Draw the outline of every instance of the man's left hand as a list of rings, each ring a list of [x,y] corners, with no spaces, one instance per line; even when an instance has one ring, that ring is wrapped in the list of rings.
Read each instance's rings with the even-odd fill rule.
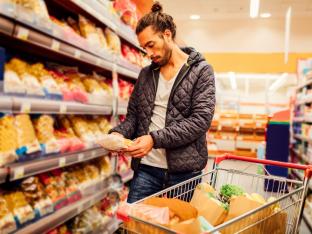
[[[145,156],[152,150],[154,143],[153,138],[149,135],[145,135],[138,138],[134,141],[134,144],[126,149],[125,152],[127,152],[133,157],[137,158],[141,158]]]

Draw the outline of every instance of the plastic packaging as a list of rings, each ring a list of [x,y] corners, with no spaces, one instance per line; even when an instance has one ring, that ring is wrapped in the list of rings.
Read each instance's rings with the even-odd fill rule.
[[[16,230],[16,225],[13,214],[9,211],[7,202],[6,201],[1,195],[0,197],[0,233],[10,233]]]
[[[131,146],[133,142],[120,136],[111,134],[105,134],[102,141],[98,143],[104,148],[111,151],[119,151],[125,149],[130,146]]]
[[[17,159],[16,150],[18,148],[17,141],[17,134],[14,123],[14,116],[10,115],[6,115],[0,118],[0,166],[2,166],[15,161]]]
[[[108,28],[105,29],[105,34],[107,41],[108,46],[114,53],[121,54],[121,43],[119,38],[117,34],[116,34]]]

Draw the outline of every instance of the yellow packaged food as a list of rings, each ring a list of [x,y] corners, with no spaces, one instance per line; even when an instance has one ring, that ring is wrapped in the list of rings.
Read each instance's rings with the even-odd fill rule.
[[[82,81],[85,87],[87,92],[91,93],[98,92],[103,92],[103,88],[102,87],[97,80],[90,76],[84,76],[82,79]]]
[[[56,139],[54,135],[54,119],[49,115],[42,115],[38,118],[33,120],[34,127],[36,132],[36,134],[40,144],[44,147],[44,150],[46,154],[59,152],[61,150],[60,149],[56,141]]]
[[[105,30],[105,34],[107,42],[109,49],[110,49],[114,52],[118,54],[121,54],[121,43],[119,38],[117,34],[116,34],[111,30],[107,27]]]
[[[20,78],[16,71],[12,68],[14,68],[10,63],[5,65],[4,80],[4,92],[7,93],[13,93],[24,94],[26,91],[23,82]]]
[[[16,230],[16,224],[12,213],[9,211],[7,203],[5,199],[1,196],[0,197],[0,233],[10,233]]]
[[[16,152],[15,152],[18,147],[17,142],[17,134],[14,123],[14,116],[8,115],[5,116],[1,118],[0,119],[0,166],[2,166],[8,163],[15,161],[17,157]]]
[[[26,154],[29,154],[38,151],[40,151],[40,146],[38,141],[36,137],[35,131],[34,129],[29,115],[25,114],[20,114],[15,116],[15,125],[17,132],[17,140],[18,148],[21,148],[26,147]]]
[[[24,196],[23,192],[19,191],[15,191],[4,195],[4,199],[7,201],[9,211],[13,214],[18,224],[21,225],[28,222],[32,220],[36,217],[32,208],[28,203],[25,196]]]

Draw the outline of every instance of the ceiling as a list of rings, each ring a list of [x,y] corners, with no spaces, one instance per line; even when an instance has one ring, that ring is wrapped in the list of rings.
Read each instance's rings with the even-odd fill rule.
[[[199,14],[203,20],[214,19],[229,19],[227,18],[236,19],[249,18],[249,10],[250,0],[196,0],[192,1],[188,0],[159,0],[163,7],[165,12],[171,14],[175,20],[188,20],[191,13],[192,14]],[[292,5],[292,14],[294,18],[308,18],[312,17],[312,0],[260,0],[260,13],[268,12],[272,14],[272,18],[280,18],[285,17],[285,13],[288,7]]]

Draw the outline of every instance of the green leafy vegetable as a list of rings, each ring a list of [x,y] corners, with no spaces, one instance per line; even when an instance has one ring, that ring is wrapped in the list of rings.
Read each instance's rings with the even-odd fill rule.
[[[244,194],[244,190],[240,187],[235,185],[227,184],[226,184],[222,186],[220,190],[220,194],[222,201],[228,203],[230,198],[233,196],[239,196]]]

